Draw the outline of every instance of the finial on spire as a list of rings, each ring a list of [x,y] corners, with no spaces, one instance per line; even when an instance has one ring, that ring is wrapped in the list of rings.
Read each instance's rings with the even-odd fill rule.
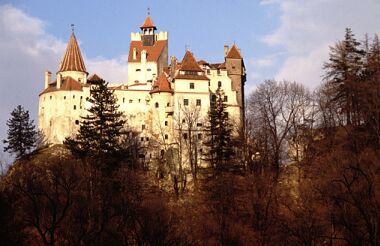
[[[149,6],[147,9],[147,14],[150,15],[151,10]]]
[[[74,33],[75,25],[73,24],[71,24],[71,28],[73,33]]]

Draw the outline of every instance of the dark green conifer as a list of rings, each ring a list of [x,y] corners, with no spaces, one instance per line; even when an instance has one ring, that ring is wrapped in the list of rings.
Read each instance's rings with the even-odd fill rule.
[[[208,125],[206,126],[207,138],[205,145],[208,149],[205,153],[205,159],[209,161],[212,167],[217,170],[225,170],[229,168],[231,159],[233,154],[232,141],[232,126],[230,122],[227,110],[227,106],[224,102],[224,93],[222,89],[218,88],[213,99],[211,103],[210,108],[208,115]]]
[[[92,157],[105,162],[110,160],[114,161],[120,159],[123,154],[122,140],[125,132],[124,131],[125,120],[122,119],[123,114],[118,109],[117,99],[112,91],[108,89],[106,81],[103,81],[90,89],[90,96],[87,100],[91,105],[86,116],[82,117],[79,131],[75,138],[66,138],[65,143],[72,152],[74,154],[80,157]]]
[[[29,113],[26,109],[26,112],[20,104],[11,112],[11,117],[6,124],[8,127],[7,135],[8,135],[7,139],[2,142],[7,145],[4,148],[4,152],[8,152],[16,155],[16,159],[23,158],[33,150],[36,146],[37,134],[33,120],[30,120]]]

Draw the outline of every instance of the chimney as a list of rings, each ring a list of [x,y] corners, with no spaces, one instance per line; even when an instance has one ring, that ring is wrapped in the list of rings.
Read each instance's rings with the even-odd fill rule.
[[[56,86],[58,90],[61,86],[62,75],[59,73],[57,75],[57,85]]]
[[[147,51],[146,50],[142,50],[141,53],[141,62],[144,63],[146,62],[147,55]]]
[[[133,48],[133,60],[136,60],[137,58],[137,49],[135,48]]]
[[[51,81],[51,72],[49,71],[45,71],[45,89],[47,89]]]
[[[226,57],[228,53],[229,49],[229,46],[228,45],[224,45],[224,57]]]
[[[173,78],[175,74],[175,71],[177,63],[177,58],[175,56],[171,56],[170,59],[170,77]]]

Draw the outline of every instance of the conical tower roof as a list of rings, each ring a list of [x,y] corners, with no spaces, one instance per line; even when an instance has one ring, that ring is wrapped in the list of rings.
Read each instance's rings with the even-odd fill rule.
[[[78,44],[74,33],[72,33],[64,56],[60,65],[59,72],[68,71],[75,71],[86,72],[87,74],[86,69],[84,63]]]
[[[150,15],[148,15],[145,20],[141,27],[139,28],[143,29],[148,28],[152,28],[156,29],[156,27],[153,23],[152,19],[151,19]]]

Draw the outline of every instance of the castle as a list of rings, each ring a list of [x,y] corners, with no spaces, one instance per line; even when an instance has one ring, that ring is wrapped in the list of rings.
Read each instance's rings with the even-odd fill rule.
[[[181,141],[186,141],[189,129],[199,141],[204,137],[202,131],[205,124],[210,103],[215,97],[214,92],[220,87],[224,93],[224,101],[228,106],[229,117],[238,128],[243,126],[244,118],[244,85],[246,78],[244,63],[239,49],[234,45],[224,47],[224,62],[216,64],[211,64],[203,60],[196,60],[194,56],[190,51],[186,51],[183,59],[179,62],[175,56],[168,57],[168,32],[155,33],[157,29],[149,14],[140,28],[141,32],[131,34],[131,39],[128,60],[128,79],[126,83],[108,85],[117,97],[120,111],[124,113],[129,127],[139,134],[139,140],[145,147],[153,143],[154,149],[162,153],[169,146],[178,148]],[[90,95],[90,88],[102,78],[95,74],[89,76],[75,36],[74,31],[70,38],[67,48],[56,75],[56,80],[52,81],[52,75],[50,71],[45,71],[45,82],[44,89],[39,96],[39,109],[38,124],[49,143],[54,144],[62,143],[66,137],[73,137],[78,131],[81,117],[87,114],[87,109],[91,106],[86,100]]]

